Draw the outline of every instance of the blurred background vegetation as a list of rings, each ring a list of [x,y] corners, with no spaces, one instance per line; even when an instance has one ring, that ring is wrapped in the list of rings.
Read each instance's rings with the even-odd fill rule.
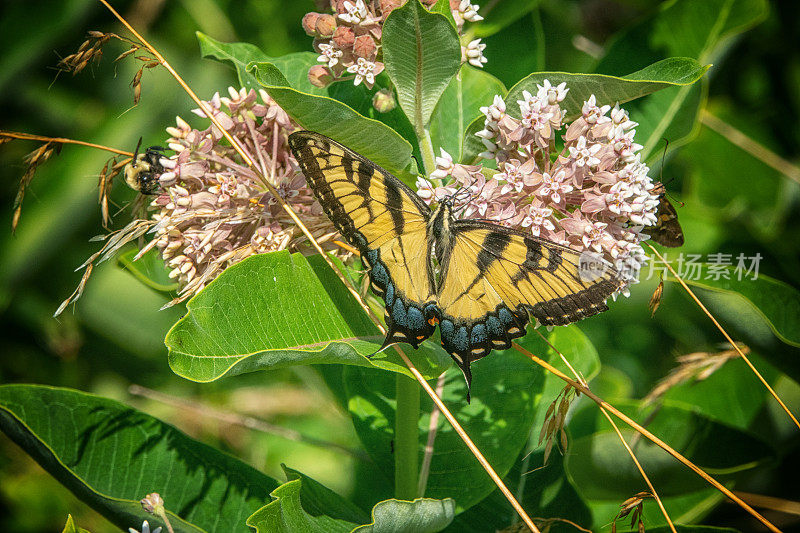
[[[69,146],[40,169],[28,193],[16,236],[11,234],[11,209],[26,155],[39,144],[18,140],[0,147],[0,224],[0,302],[2,340],[0,383],[27,382],[70,387],[126,401],[282,480],[280,463],[287,463],[346,496],[352,492],[354,460],[347,454],[233,426],[200,414],[128,394],[130,384],[138,384],[202,404],[251,415],[347,446],[359,446],[348,416],[339,410],[314,368],[305,367],[239,376],[198,385],[174,376],[167,364],[163,337],[184,309],[158,310],[169,298],[148,288],[118,264],[106,263],[96,270],[81,300],[55,321],[51,315],[81,279],[73,270],[98,248],[88,237],[103,233],[96,197],[97,176],[108,156],[98,150]],[[6,0],[0,8],[0,114],[1,129],[78,139],[132,151],[141,135],[144,146],[162,143],[177,114],[189,119],[192,103],[167,73],[157,68],[144,73],[141,103],[133,108],[130,82],[137,67],[131,62],[111,63],[123,45],[109,44],[103,62],[74,77],[55,71],[58,59],[75,51],[89,29],[125,34],[101,4],[88,0]],[[683,253],[761,254],[760,271],[800,288],[799,185],[703,124],[702,118],[690,143],[669,152],[662,175],[675,200],[686,237]],[[800,141],[800,33],[797,3],[777,2],[762,23],[725,45],[708,75],[706,110],[786,159],[797,164]],[[271,56],[310,49],[311,43],[299,24],[304,13],[316,9],[311,1],[245,0],[139,0],[114,2],[115,7],[157,46],[203,99],[235,83],[234,73],[220,64],[200,58],[194,32],[199,30],[221,41],[250,41]],[[580,324],[600,353],[604,368],[592,387],[610,400],[641,397],[674,366],[674,356],[700,350],[716,351],[724,340],[681,290],[668,283],[659,311],[652,320],[646,305],[658,281],[653,279],[634,287],[630,296],[602,318]],[[535,11],[486,41],[487,70],[509,86],[534,70],[592,71],[616,34],[660,7],[648,0],[542,0]],[[77,500],[6,438],[0,435],[0,530],[19,532],[59,532],[69,511],[81,526],[97,533],[116,529]],[[778,469],[761,469],[740,490],[799,500],[797,436],[768,402],[751,429],[765,435],[783,455]],[[730,370],[693,389],[693,394],[744,394],[761,389],[736,360]],[[797,350],[779,346],[769,359],[790,375],[800,375]],[[741,526],[742,511],[723,504],[706,521],[711,524]],[[794,381],[777,378],[778,391],[798,411],[800,390]],[[600,73],[619,74],[640,69],[633,54],[630,65],[600,65]],[[112,197],[120,210],[135,198],[132,192],[119,183]],[[757,354],[756,363],[770,376],[778,374]],[[123,211],[116,218],[122,224],[129,215]],[[543,32],[546,48],[537,45]]]

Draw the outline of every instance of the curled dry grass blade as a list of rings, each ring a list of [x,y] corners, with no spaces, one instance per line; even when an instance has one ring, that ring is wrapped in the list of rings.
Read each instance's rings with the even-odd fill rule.
[[[506,497],[528,527],[535,533],[540,533],[537,527],[457,421],[454,416],[435,393],[421,374],[403,352],[395,344],[394,348],[425,391],[439,408],[462,439]],[[176,80],[183,89],[215,125],[245,162],[257,173],[259,167],[253,159],[227,131],[218,121],[214,115],[160,53],[151,45],[105,0],[99,0],[140,42]],[[385,333],[385,329],[377,317],[361,298],[359,293],[333,263],[330,258],[322,249],[308,229],[268,180],[263,180],[268,190],[297,225],[351,293],[378,328]]]

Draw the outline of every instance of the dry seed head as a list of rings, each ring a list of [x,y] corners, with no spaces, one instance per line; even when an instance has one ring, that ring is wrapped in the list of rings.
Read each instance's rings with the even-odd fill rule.
[[[653,317],[660,305],[664,286],[663,280],[661,280],[658,285],[653,294],[649,302],[649,308],[651,312],[651,318]]]

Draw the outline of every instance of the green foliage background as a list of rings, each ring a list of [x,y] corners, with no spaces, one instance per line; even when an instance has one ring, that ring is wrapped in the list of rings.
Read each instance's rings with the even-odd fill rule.
[[[2,336],[0,383],[42,383],[72,388],[127,402],[283,481],[282,462],[349,498],[369,494],[359,462],[346,454],[225,425],[198,415],[130,397],[127,386],[135,383],[212,405],[249,413],[353,449],[361,445],[348,415],[324,382],[331,378],[312,367],[291,367],[197,384],[175,375],[168,366],[163,337],[186,309],[157,310],[168,299],[143,285],[121,265],[110,262],[97,269],[78,305],[54,321],[51,315],[80,279],[72,270],[97,248],[86,237],[103,232],[96,203],[96,177],[107,156],[91,149],[69,147],[41,168],[28,194],[17,235],[10,235],[11,206],[25,155],[36,147],[35,143],[15,142],[0,147],[0,218],[10,230],[0,233],[0,305]],[[161,143],[176,114],[189,118],[192,103],[166,73],[158,69],[144,73],[141,104],[131,109],[133,62],[110,63],[123,48],[109,45],[104,61],[75,77],[58,73],[51,67],[81,44],[86,30],[123,32],[99,3],[83,0],[11,1],[0,6],[0,128],[80,139],[131,150],[142,135],[145,145]],[[762,254],[761,273],[800,288],[799,186],[690,116],[683,120],[692,137],[682,148],[671,144],[662,179],[684,205],[678,212],[688,241],[682,253]],[[647,20],[671,3],[657,5],[645,0],[540,1],[537,7],[486,40],[487,70],[509,87],[533,71],[597,72],[618,75],[630,73],[663,58],[636,44],[646,35],[656,46],[666,30],[685,29],[688,48],[693,27],[703,25],[703,12],[677,26],[648,26]],[[795,164],[800,144],[800,64],[798,8],[778,1],[756,27],[723,42],[704,62],[715,64],[691,96],[705,102],[707,110]],[[236,83],[233,72],[220,63],[200,58],[196,30],[221,41],[254,43],[271,57],[310,49],[310,40],[299,25],[304,13],[313,9],[311,2],[204,0],[163,1],[141,0],[113,4],[163,52],[202,98]],[[723,338],[677,286],[668,282],[659,312],[651,319],[646,305],[658,281],[652,279],[632,288],[632,296],[613,306],[613,311],[580,324],[603,362],[591,388],[616,405],[643,396],[674,364],[674,355],[701,350],[715,351]],[[797,435],[740,361],[733,361],[706,382],[670,392],[678,411],[687,403],[701,403],[703,414],[767,440],[772,463],[739,481],[736,489],[797,500],[800,494],[792,474],[797,471]],[[93,532],[114,531],[114,527],[75,498],[7,439],[0,435],[0,529],[18,532],[57,531],[71,512],[77,524]],[[719,298],[708,300],[728,328],[757,351],[753,358],[796,413],[800,408],[798,349],[754,333],[754,323],[734,311],[741,302]],[[570,425],[576,448],[588,445],[589,434],[602,427],[590,408]],[[744,514],[732,506],[720,506],[704,522],[743,527]],[[602,46],[615,60],[597,59],[573,46],[578,34]],[[595,463],[571,467],[587,476],[607,476]],[[120,207],[134,198],[122,185],[112,195]],[[561,386],[537,383],[547,404]],[[648,112],[646,104],[629,105],[634,121]],[[784,331],[796,332],[800,326],[797,316],[786,319]],[[620,501],[637,490],[619,481]],[[352,379],[375,370],[347,367]],[[788,312],[779,307],[772,312],[785,319]],[[665,55],[693,55],[679,49]],[[708,453],[722,442],[707,442]],[[672,417],[689,416],[686,408]]]

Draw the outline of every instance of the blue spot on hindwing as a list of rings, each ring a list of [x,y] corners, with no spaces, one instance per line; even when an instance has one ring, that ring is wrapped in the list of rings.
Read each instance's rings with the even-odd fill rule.
[[[441,338],[446,340],[449,342],[452,338],[454,334],[454,325],[452,321],[447,319],[443,319],[439,324],[440,328],[440,332]]]
[[[505,331],[502,326],[501,322],[497,317],[493,316],[489,316],[486,321],[486,327],[489,334],[493,338],[503,338],[505,335]]]
[[[510,311],[506,307],[501,307],[498,311],[498,315],[500,320],[505,328],[515,324],[514,318]]]
[[[357,246],[361,248],[365,248],[367,246],[368,242],[364,235],[359,232],[355,232],[352,237],[353,243]],[[374,262],[373,257],[369,257],[370,262]],[[377,251],[371,250],[370,253]]]
[[[373,263],[373,267],[370,272],[370,276],[373,282],[379,286],[385,288],[389,282],[388,275],[386,270],[384,266],[381,262]]]
[[[471,333],[471,337],[470,341],[473,346],[477,345],[480,346],[484,345],[487,341],[486,329],[484,324],[476,324],[472,329]]]
[[[423,314],[421,310],[413,306],[410,306],[407,311],[407,328],[413,332],[420,332],[426,329],[426,326]]]
[[[392,307],[395,297],[395,292],[393,283],[390,282],[387,287],[385,293],[384,297],[385,301],[387,307]]]
[[[469,347],[468,339],[468,335],[466,326],[461,326],[457,331],[453,338],[453,345],[456,351],[461,352],[467,351]]]
[[[407,314],[406,309],[402,302],[399,298],[396,299],[392,309],[391,317],[395,324],[407,329]]]

